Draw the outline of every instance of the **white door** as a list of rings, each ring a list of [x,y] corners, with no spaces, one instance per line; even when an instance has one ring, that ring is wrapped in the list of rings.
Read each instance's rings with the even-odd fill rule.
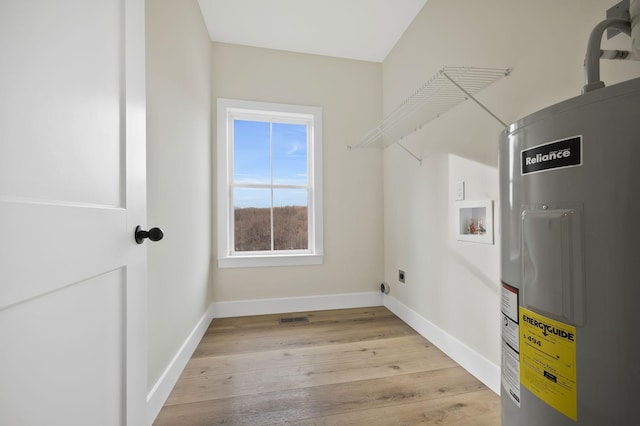
[[[146,365],[145,340],[146,254],[144,246],[135,244],[133,234],[136,224],[144,225],[145,206],[144,0],[1,0],[0,5],[0,425],[144,425]]]

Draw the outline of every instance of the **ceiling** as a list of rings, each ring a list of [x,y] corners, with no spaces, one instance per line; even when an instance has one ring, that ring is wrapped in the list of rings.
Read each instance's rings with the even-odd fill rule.
[[[210,37],[211,41],[361,60],[377,62],[382,62],[424,5],[427,0],[198,0]]]

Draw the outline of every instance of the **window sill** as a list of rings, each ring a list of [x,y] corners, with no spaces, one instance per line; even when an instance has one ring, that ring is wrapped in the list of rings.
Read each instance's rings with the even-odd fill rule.
[[[240,268],[263,267],[288,266],[315,265],[319,265],[323,263],[323,254],[297,254],[295,255],[281,255],[251,256],[230,256],[218,258],[218,267],[222,269],[227,268]]]

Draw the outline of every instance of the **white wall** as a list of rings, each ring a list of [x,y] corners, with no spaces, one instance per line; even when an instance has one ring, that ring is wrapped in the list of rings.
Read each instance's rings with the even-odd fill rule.
[[[453,238],[454,186],[457,181],[466,181],[467,200],[494,199],[498,212],[497,147],[501,125],[472,102],[465,102],[406,139],[408,145],[424,158],[422,166],[398,147],[392,146],[384,151],[384,210],[385,278],[392,286],[391,296],[495,366],[500,364],[499,290],[500,286],[499,257],[499,218],[496,214],[496,244],[491,246],[457,241]],[[444,66],[513,67],[512,74],[486,89],[477,97],[507,123],[511,122],[544,107],[579,94],[583,83],[582,65],[588,37],[594,25],[604,19],[606,9],[616,4],[615,0],[518,1],[508,0],[430,0],[383,63],[383,109],[387,112],[394,109],[422,83]],[[639,63],[602,63],[602,77],[607,85],[640,75]],[[629,39],[624,35],[603,43],[604,48],[629,48]],[[405,270],[407,284],[397,284],[397,269]]]
[[[212,57],[215,65],[212,79],[214,102],[217,97],[317,106],[323,107],[324,223],[324,264],[316,266],[228,269],[215,269],[214,300],[218,302],[294,297],[300,297],[374,291],[378,288],[382,275],[383,238],[381,152],[376,150],[347,151],[347,145],[355,143],[381,117],[381,64],[217,43],[212,44]]]
[[[148,225],[161,227],[165,233],[164,239],[157,243],[148,243],[148,389],[153,387],[205,313],[211,301],[210,285],[211,227],[211,160],[210,137],[211,103],[210,92],[211,82],[210,41],[196,0],[146,0],[147,36],[147,131]]]

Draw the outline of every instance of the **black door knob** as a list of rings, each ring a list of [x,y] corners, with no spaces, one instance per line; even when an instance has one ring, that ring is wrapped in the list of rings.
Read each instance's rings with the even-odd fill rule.
[[[154,227],[147,231],[143,230],[140,226],[137,226],[135,232],[135,240],[138,244],[142,244],[146,238],[152,241],[161,241],[164,235],[163,232],[160,228]]]

